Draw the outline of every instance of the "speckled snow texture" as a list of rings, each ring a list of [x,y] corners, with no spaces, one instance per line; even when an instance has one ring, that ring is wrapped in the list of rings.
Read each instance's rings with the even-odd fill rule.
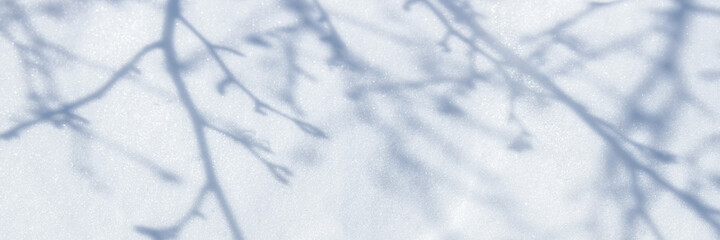
[[[720,3],[710,0],[545,0],[465,1],[461,0],[359,1],[296,0],[272,1],[0,0],[0,239],[574,239],[720,239],[720,33]]]

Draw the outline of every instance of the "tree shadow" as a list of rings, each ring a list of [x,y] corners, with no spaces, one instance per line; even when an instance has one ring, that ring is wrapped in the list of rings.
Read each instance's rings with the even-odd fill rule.
[[[656,14],[659,23],[645,32],[635,32],[600,47],[593,47],[586,40],[567,31],[585,20],[622,3],[591,3],[582,11],[538,34],[526,37],[524,42],[537,44],[526,58],[483,27],[481,14],[467,1],[408,0],[404,5],[405,11],[427,10],[446,32],[436,43],[415,46],[427,52],[419,61],[421,77],[409,80],[394,76],[351,51],[331,20],[331,16],[317,0],[282,1],[283,9],[293,14],[297,22],[246,36],[245,42],[261,48],[279,48],[285,64],[281,101],[291,109],[292,114],[283,111],[261,98],[233,70],[227,59],[248,57],[243,52],[214,42],[183,15],[181,0],[168,0],[164,7],[162,35],[159,39],[144,46],[110,76],[99,88],[75,100],[65,101],[57,93],[53,59],[60,58],[104,70],[109,68],[77,56],[41,37],[32,27],[21,6],[12,1],[0,2],[0,34],[15,47],[26,76],[39,75],[38,79],[28,79],[28,98],[34,105],[31,119],[20,121],[0,133],[0,138],[10,141],[37,125],[50,123],[59,128],[66,127],[84,137],[94,136],[87,127],[89,120],[77,114],[78,110],[105,97],[121,81],[139,73],[138,63],[153,51],[162,53],[163,63],[191,125],[206,179],[194,196],[194,201],[178,219],[168,226],[135,225],[135,232],[154,239],[169,239],[178,237],[192,219],[204,217],[200,208],[214,198],[234,239],[243,239],[242,220],[236,214],[218,177],[207,133],[215,133],[243,147],[280,183],[289,185],[294,171],[263,156],[274,152],[267,144],[231,124],[222,124],[203,113],[187,84],[188,75],[205,55],[223,76],[212,83],[220,96],[236,90],[248,97],[256,114],[275,116],[297,126],[298,130],[316,138],[325,139],[330,137],[323,129],[300,119],[306,113],[294,94],[302,80],[318,81],[311,71],[304,68],[296,39],[307,33],[330,52],[324,64],[342,69],[345,94],[361,123],[375,131],[382,146],[381,169],[376,174],[377,183],[391,195],[397,195],[421,208],[428,219],[439,219],[442,215],[436,195],[439,188],[450,188],[452,184],[437,186],[438,182],[452,182],[440,177],[447,168],[456,169],[469,166],[480,183],[493,188],[492,193],[475,198],[500,212],[506,223],[523,231],[542,232],[523,218],[512,197],[502,191],[504,187],[483,164],[468,160],[458,143],[466,139],[454,139],[444,134],[457,126],[478,130],[505,145],[508,150],[520,154],[534,150],[532,130],[527,127],[516,106],[520,98],[560,103],[583,123],[604,145],[605,175],[599,181],[613,189],[609,195],[622,204],[624,237],[637,238],[641,227],[648,227],[655,238],[666,238],[650,211],[655,195],[665,192],[677,200],[720,237],[719,209],[692,190],[677,186],[665,171],[669,167],[690,162],[707,154],[719,143],[717,133],[702,140],[694,151],[685,155],[668,150],[675,123],[685,108],[695,108],[714,117],[716,113],[688,90],[687,82],[691,80],[681,69],[680,57],[692,16],[696,14],[720,16],[719,11],[688,1],[672,0],[673,8]],[[614,53],[636,48],[642,38],[651,34],[661,34],[666,41],[658,58],[637,53],[638,57],[651,59],[651,66],[629,93],[618,96],[624,106],[620,119],[609,119],[595,113],[590,106],[558,85],[558,78],[582,68],[593,61]],[[513,130],[485,123],[459,102],[462,97],[474,95],[478,89],[494,84],[501,85],[508,91],[507,123]],[[174,183],[182,181],[179,177],[147,158],[109,139],[95,140],[125,154],[163,180]],[[179,29],[186,29],[203,46],[187,62],[180,59],[175,41]],[[543,70],[552,50],[561,47],[573,53],[552,75]],[[448,63],[429,57],[438,49],[455,54],[467,64]],[[414,43],[363,24],[361,19],[354,21],[390,41],[406,46]],[[60,19],[66,15],[63,5],[42,5],[42,12]],[[441,153],[427,156],[417,152],[418,140]],[[704,176],[706,184],[720,188],[720,174]],[[445,74],[437,65],[457,67],[459,74]],[[701,77],[711,81],[720,75],[712,69],[702,73]],[[29,41],[23,40],[7,28],[14,23]],[[660,99],[659,107],[646,103],[649,95]],[[441,119],[443,129],[438,130],[430,119]],[[630,205],[623,202],[626,197],[632,199]],[[648,139],[635,140],[646,134]]]
[[[680,52],[684,44],[690,18],[693,14],[716,13],[712,10],[689,1],[672,1],[673,7],[658,14],[660,22],[653,31],[662,34],[668,40],[659,57],[652,60],[652,66],[632,92],[623,98],[623,105],[627,107],[622,121],[617,125],[591,112],[586,106],[559,87],[551,76],[543,73],[537,65],[542,64],[550,47],[562,46],[573,52],[579,58],[569,62],[561,73],[582,67],[582,63],[621,50],[633,47],[638,37],[649,33],[634,33],[625,38],[617,39],[606,46],[595,50],[588,50],[588,46],[578,37],[565,31],[601,9],[612,7],[623,2],[589,4],[586,9],[536,36],[528,37],[526,41],[550,38],[526,59],[522,57],[485,30],[481,25],[477,15],[467,3],[460,1],[411,0],[406,3],[406,9],[418,5],[430,10],[446,29],[446,34],[439,43],[445,47],[449,41],[457,41],[468,47],[468,54],[480,56],[492,64],[498,73],[515,71],[532,79],[532,83],[542,86],[542,93],[529,91],[526,83],[502,73],[513,92],[536,95],[548,93],[546,97],[562,104],[574,113],[595,134],[603,140],[606,147],[607,164],[613,169],[602,182],[618,182],[609,180],[618,178],[613,172],[622,171],[629,175],[627,182],[617,183],[625,186],[627,194],[620,194],[619,198],[630,196],[635,202],[624,211],[625,238],[635,238],[637,233],[637,223],[644,223],[656,238],[664,238],[648,210],[651,206],[650,197],[661,193],[668,193],[682,203],[714,232],[715,236],[720,236],[720,225],[717,207],[703,199],[692,191],[676,186],[663,173],[663,168],[669,164],[677,164],[682,158],[676,154],[661,150],[667,147],[665,141],[673,129],[673,123],[679,116],[683,108],[695,108],[714,117],[714,111],[705,105],[688,91],[687,80],[680,69]],[[648,97],[654,94],[660,94],[659,108],[650,110],[647,104]],[[632,139],[638,133],[628,129],[638,129],[651,135],[650,140],[641,142]],[[649,178],[651,188],[642,186],[638,178]],[[669,88],[670,94],[658,93],[658,88]]]
[[[193,203],[183,216],[170,226],[160,227],[136,226],[135,231],[154,239],[168,239],[177,237],[191,219],[202,216],[199,208],[209,196],[214,196],[223,214],[233,239],[243,239],[243,234],[238,220],[218,179],[207,137],[207,131],[219,133],[231,140],[236,141],[266,166],[269,172],[281,183],[288,184],[293,173],[289,168],[274,163],[263,157],[260,153],[272,153],[268,146],[249,137],[231,126],[221,126],[203,116],[190,94],[183,75],[187,69],[180,63],[174,41],[177,26],[186,27],[201,42],[225,76],[217,85],[217,92],[221,95],[235,87],[252,99],[255,111],[263,115],[272,114],[283,118],[297,126],[299,130],[318,138],[327,138],[326,133],[316,126],[278,110],[255,95],[234,75],[220,54],[229,53],[239,57],[244,55],[232,48],[215,44],[203,36],[182,14],[180,0],[169,0],[165,6],[162,35],[159,40],[145,45],[129,60],[116,70],[102,86],[84,96],[72,101],[63,101],[56,96],[52,87],[55,81],[52,69],[55,65],[48,54],[56,54],[70,60],[93,66],[98,65],[78,57],[61,47],[46,41],[36,33],[22,7],[13,1],[3,1],[0,9],[3,16],[0,31],[3,37],[15,46],[27,75],[38,72],[43,76],[42,80],[49,87],[40,93],[33,92],[29,93],[29,99],[38,105],[31,119],[20,121],[1,133],[0,137],[8,141],[14,138],[19,138],[23,132],[39,124],[51,123],[60,128],[65,126],[87,138],[91,133],[84,127],[91,122],[74,112],[92,103],[102,99],[121,81],[128,78],[132,74],[141,74],[136,65],[151,52],[160,51],[164,58],[165,70],[169,75],[191,123],[205,175],[205,182],[197,194]],[[140,164],[159,175],[164,180],[178,183],[179,177],[160,167],[152,161],[111,141],[106,141],[106,145],[130,155]],[[30,44],[25,44],[5,27],[16,23],[29,39]],[[51,15],[60,17],[64,14],[62,5],[43,6],[43,11]]]

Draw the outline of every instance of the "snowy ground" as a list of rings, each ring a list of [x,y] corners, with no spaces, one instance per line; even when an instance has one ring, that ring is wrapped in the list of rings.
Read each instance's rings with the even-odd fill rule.
[[[720,26],[720,2],[712,0],[534,0],[461,0],[360,1],[292,0],[278,1],[0,0],[0,239],[608,239],[720,239]]]

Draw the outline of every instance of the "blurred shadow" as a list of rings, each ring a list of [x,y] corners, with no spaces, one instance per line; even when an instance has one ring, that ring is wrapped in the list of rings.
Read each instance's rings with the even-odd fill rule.
[[[409,0],[403,6],[406,11],[423,6],[446,32],[435,45],[391,34],[360,19],[344,18],[352,23],[397,44],[420,49],[426,59],[419,60],[421,78],[402,80],[350,51],[324,7],[316,0],[290,0],[281,2],[283,7],[297,18],[298,22],[245,36],[245,42],[264,49],[280,49],[285,63],[285,83],[280,95],[282,102],[292,109],[292,114],[282,111],[257,95],[234,73],[224,57],[248,57],[239,50],[215,43],[182,14],[182,0],[166,0],[161,38],[142,47],[95,90],[75,100],[67,101],[58,96],[55,62],[66,60],[104,70],[109,68],[77,56],[64,48],[45,39],[35,31],[24,8],[13,0],[0,1],[0,36],[13,45],[20,59],[28,87],[28,100],[33,103],[30,119],[21,120],[0,133],[0,139],[11,140],[39,124],[51,123],[59,128],[67,127],[84,139],[90,139],[124,155],[166,182],[181,183],[180,177],[144,156],[112,140],[99,137],[86,126],[91,122],[75,112],[80,109],[103,98],[122,80],[140,72],[136,65],[151,52],[161,51],[165,67],[190,122],[204,172],[205,181],[193,197],[194,202],[169,226],[135,225],[135,232],[154,239],[170,239],[178,237],[192,219],[204,217],[200,209],[211,197],[216,200],[233,239],[244,239],[241,220],[236,214],[218,177],[207,132],[215,132],[248,150],[280,184],[290,184],[293,171],[263,156],[274,152],[266,143],[254,139],[250,131],[222,123],[202,114],[201,108],[191,96],[184,74],[195,70],[207,55],[223,76],[214,83],[217,94],[224,95],[230,91],[238,91],[251,99],[256,114],[275,116],[295,125],[306,134],[321,139],[330,138],[324,130],[297,117],[306,114],[296,98],[296,91],[302,80],[315,80],[313,73],[303,67],[298,40],[302,34],[310,34],[330,53],[325,65],[342,69],[348,99],[360,122],[376,132],[382,153],[376,179],[386,191],[418,206],[432,222],[442,217],[436,190],[453,184],[436,186],[445,180],[442,167],[472,171],[476,181],[491,189],[491,193],[474,197],[479,202],[500,211],[505,223],[524,231],[542,234],[542,230],[524,219],[512,196],[501,193],[504,187],[480,161],[468,160],[459,145],[466,139],[453,139],[443,134],[457,125],[477,130],[506,145],[508,150],[518,154],[533,150],[532,133],[517,114],[516,103],[521,97],[560,103],[580,120],[604,145],[605,174],[601,180],[614,189],[609,195],[620,203],[624,238],[637,238],[641,227],[647,227],[654,238],[665,239],[651,211],[654,195],[668,193],[720,237],[720,210],[693,190],[677,186],[664,170],[673,165],[687,164],[707,154],[720,143],[716,135],[706,137],[689,156],[667,151],[676,121],[688,106],[712,116],[717,114],[688,90],[689,77],[684,75],[680,60],[694,15],[701,14],[720,17],[720,11],[685,0],[671,0],[672,8],[655,13],[658,23],[647,31],[630,33],[598,48],[567,30],[604,10],[621,5],[623,1],[587,4],[586,8],[546,30],[523,39],[527,43],[538,43],[526,58],[483,27],[483,16],[466,0]],[[641,39],[651,34],[660,34],[666,41],[657,57],[637,53],[639,58],[651,58],[651,66],[629,93],[619,96],[624,106],[619,120],[607,119],[596,114],[556,83],[556,76],[541,70],[555,46],[571,50],[573,56],[558,68],[557,75],[567,74],[582,68],[592,61],[620,51],[638,48]],[[483,84],[499,84],[507,89],[508,105],[507,121],[516,131],[493,126],[473,117],[472,112],[457,102],[461,97],[473,94]],[[187,29],[202,45],[203,49],[194,49],[188,61],[180,61],[175,43],[178,28]],[[39,5],[42,13],[57,19],[66,19],[69,10],[64,2]],[[461,51],[468,65],[444,62],[431,58],[437,48],[448,52]],[[439,155],[427,156],[413,152],[418,141],[438,150]],[[720,79],[720,72],[711,68],[699,76],[709,81]],[[708,185],[720,188],[720,174],[705,176]],[[437,65],[451,66],[460,73],[448,77]],[[82,174],[93,177],[91,169],[81,168]],[[465,49],[455,50],[452,43],[459,43]],[[661,100],[648,104],[649,95]],[[649,135],[648,140],[635,140],[639,136]],[[441,129],[431,120],[442,121]]]
[[[587,127],[605,142],[609,156],[608,162],[630,172],[629,193],[636,203],[625,211],[626,231],[626,238],[635,238],[635,221],[645,222],[655,237],[664,238],[647,211],[649,207],[648,196],[657,194],[639,185],[638,180],[640,176],[649,178],[654,186],[661,191],[669,193],[681,202],[720,237],[720,225],[717,218],[720,211],[691,192],[672,185],[656,164],[669,164],[678,162],[676,154],[669,153],[651,146],[662,146],[670,131],[672,121],[677,118],[682,105],[686,104],[706,112],[711,111],[688,92],[684,78],[678,69],[679,53],[683,45],[690,16],[703,8],[699,7],[690,1],[673,0],[674,8],[660,14],[665,17],[657,30],[669,39],[660,57],[642,81],[626,99],[624,105],[629,106],[624,120],[617,127],[600,117],[593,114],[582,104],[556,85],[550,77],[485,31],[476,19],[476,14],[466,3],[459,1],[410,0],[406,4],[406,9],[419,4],[430,10],[445,27],[446,35],[441,41],[442,46],[453,39],[461,42],[469,48],[472,53],[487,59],[498,71],[515,70],[530,78],[545,91],[550,93],[550,98],[563,104],[585,123]],[[616,50],[627,47],[635,42],[621,39],[598,51],[588,51],[586,45],[579,39],[563,31],[601,8],[610,7],[623,1],[613,3],[591,3],[585,10],[565,21],[561,22],[541,35],[547,35],[553,40],[548,44],[564,46],[585,58],[581,63]],[[669,85],[672,92],[662,100],[660,109],[650,113],[642,103],[650,95],[659,88],[661,84]],[[652,135],[650,143],[646,144],[630,139],[631,133],[619,129],[632,129],[632,126],[641,126]],[[549,45],[541,45],[538,51],[532,54],[530,59],[541,59]],[[517,86],[514,90],[526,94],[539,94]],[[506,81],[513,82],[512,87],[526,84],[508,77]],[[632,35],[627,38],[632,39],[638,35]],[[513,145],[519,148],[523,144]],[[608,178],[617,177],[609,174]]]

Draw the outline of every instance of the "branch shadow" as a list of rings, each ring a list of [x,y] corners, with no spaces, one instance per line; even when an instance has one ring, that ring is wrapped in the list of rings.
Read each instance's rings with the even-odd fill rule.
[[[319,128],[301,119],[281,111],[262,100],[251,92],[233,73],[219,53],[227,53],[240,57],[244,56],[241,52],[229,47],[213,44],[181,14],[181,2],[177,0],[169,0],[165,6],[162,36],[159,40],[143,46],[133,57],[112,73],[109,79],[101,86],[88,94],[75,100],[66,102],[60,101],[51,88],[42,93],[30,93],[30,100],[38,103],[40,110],[33,110],[34,114],[31,119],[19,121],[11,127],[0,134],[1,139],[8,141],[14,138],[19,138],[23,132],[39,124],[52,123],[59,128],[67,127],[85,137],[92,135],[85,126],[91,122],[74,112],[101,99],[112,90],[119,82],[133,74],[141,74],[136,65],[151,52],[158,51],[163,54],[165,67],[192,125],[206,179],[187,212],[172,225],[164,227],[152,227],[137,225],[134,231],[153,239],[168,239],[177,237],[191,219],[202,216],[200,207],[210,195],[214,196],[223,214],[233,239],[243,239],[243,232],[217,176],[207,138],[207,131],[214,131],[238,143],[250,151],[253,156],[264,164],[268,170],[280,183],[289,184],[289,179],[293,174],[290,168],[271,162],[260,154],[272,152],[267,145],[257,141],[232,127],[218,126],[200,113],[199,108],[191,97],[182,74],[188,69],[180,62],[174,43],[176,28],[182,26],[190,30],[195,37],[201,41],[216,64],[226,76],[217,85],[217,91],[221,95],[235,87],[252,99],[257,113],[264,115],[272,114],[283,118],[297,126],[299,130],[318,138],[328,138],[327,134]],[[13,1],[3,1],[0,10],[3,15],[0,31],[4,39],[9,41],[15,46],[27,75],[31,75],[30,71],[38,71],[52,87],[54,80],[52,70],[53,64],[49,62],[48,53],[57,54],[74,61],[94,66],[96,64],[74,55],[62,47],[48,42],[35,33],[21,7]],[[130,155],[139,164],[154,172],[165,181],[176,182],[180,181],[179,177],[160,167],[152,161],[109,140],[105,144],[114,149]],[[6,27],[11,24],[19,24],[31,40],[30,46],[17,39]],[[46,13],[60,17],[63,13],[61,5],[43,6]]]
[[[267,144],[254,139],[249,132],[230,125],[222,125],[202,114],[186,83],[185,73],[193,71],[202,54],[207,54],[223,76],[214,83],[217,94],[224,95],[230,91],[238,91],[251,99],[256,114],[275,116],[297,126],[298,130],[320,139],[331,138],[323,129],[301,119],[304,113],[294,94],[301,79],[315,80],[313,74],[302,67],[294,38],[309,32],[331,53],[325,64],[346,70],[347,96],[363,122],[379,133],[386,158],[382,159],[386,168],[378,176],[380,184],[393,194],[401,195],[421,206],[429,218],[439,218],[438,203],[433,199],[437,169],[426,160],[433,157],[412,155],[412,139],[419,138],[442,150],[444,161],[458,163],[464,160],[459,147],[425,120],[432,116],[467,124],[507,144],[508,149],[518,153],[533,150],[532,131],[526,127],[515,106],[520,97],[529,96],[538,101],[553,101],[563,105],[583,122],[605,145],[606,180],[622,191],[610,194],[619,199],[629,197],[633,203],[622,207],[625,238],[635,238],[642,226],[649,228],[654,238],[665,238],[655,218],[650,213],[654,196],[661,192],[670,194],[720,237],[720,210],[693,191],[677,186],[663,169],[702,156],[718,143],[717,136],[706,138],[688,158],[668,150],[666,139],[672,136],[673,124],[686,105],[715,116],[714,110],[706,106],[689,91],[679,60],[691,18],[695,13],[720,17],[719,11],[689,1],[673,0],[674,8],[655,14],[660,19],[657,28],[632,34],[595,49],[566,30],[604,9],[612,8],[621,2],[588,4],[585,9],[545,31],[525,38],[525,42],[541,42],[528,58],[506,45],[483,27],[481,14],[465,1],[408,0],[404,6],[406,12],[421,7],[429,11],[446,31],[435,46],[452,53],[451,43],[458,43],[467,49],[462,53],[471,64],[463,67],[464,73],[454,77],[445,76],[433,66],[447,63],[429,60],[423,63],[425,76],[418,80],[386,81],[389,74],[351,52],[333,24],[327,11],[317,0],[283,1],[284,7],[299,19],[297,23],[246,36],[245,42],[264,48],[280,48],[287,63],[282,101],[293,110],[291,115],[275,107],[254,93],[226,62],[226,57],[247,57],[242,51],[212,42],[183,15],[180,0],[168,0],[165,6],[161,39],[144,46],[95,91],[73,101],[63,101],[56,93],[52,59],[58,57],[95,67],[104,68],[42,38],[34,32],[20,6],[13,1],[0,2],[0,35],[15,46],[26,75],[40,74],[44,88],[28,92],[28,99],[35,104],[31,119],[20,121],[0,133],[0,138],[9,141],[37,125],[49,123],[59,128],[65,127],[84,136],[92,135],[86,127],[91,121],[75,113],[79,109],[103,98],[121,81],[133,74],[141,74],[136,65],[154,50],[162,53],[166,72],[173,84],[192,127],[206,180],[195,195],[192,203],[179,219],[169,226],[135,225],[135,232],[153,239],[175,239],[194,218],[204,218],[201,208],[213,196],[221,210],[233,239],[244,239],[241,224],[219,180],[207,135],[213,132],[235,142],[250,152],[280,184],[290,184],[294,171],[263,156],[274,152]],[[561,46],[570,50],[575,56],[557,74],[564,74],[581,68],[587,63],[613,53],[638,47],[638,38],[657,32],[669,40],[638,85],[622,99],[625,106],[620,122],[595,114],[580,100],[556,84],[556,77],[540,69],[552,47]],[[458,99],[489,83],[492,77],[498,77],[508,90],[509,100],[507,122],[519,130],[509,131],[488,125],[472,117],[469,110],[456,103]],[[189,61],[180,61],[174,41],[178,28],[185,28],[205,47]],[[165,181],[178,183],[181,179],[150,160],[108,139],[104,144],[131,157]],[[497,195],[483,199],[505,214],[508,223],[522,229],[536,229],[522,219],[513,207],[510,197]],[[18,24],[31,40],[27,44],[8,29],[9,24]],[[65,13],[60,5],[47,5],[42,11],[61,18]],[[658,95],[661,99],[660,108],[648,107],[647,96]],[[415,105],[428,104],[435,111],[430,114],[412,110]],[[720,189],[720,174],[707,176],[709,183]],[[717,71],[709,70],[700,77],[710,80],[719,78]],[[485,70],[477,69],[474,63],[477,58],[483,59]],[[381,111],[392,111],[397,119],[387,120]],[[482,178],[481,183],[501,188],[501,184]],[[491,174],[480,166],[473,166],[479,169],[478,177]],[[638,141],[635,135],[650,134],[649,140]],[[357,76],[365,76],[372,81],[360,81]],[[610,182],[624,174],[629,178]],[[444,92],[434,92],[435,88],[451,89]],[[651,186],[642,185],[645,178]]]
[[[641,82],[625,99],[625,119],[616,125],[592,113],[581,103],[555,84],[553,78],[539,69],[534,62],[542,62],[550,46],[564,46],[581,58],[567,65],[567,69],[582,67],[582,63],[622,49],[633,48],[636,43],[633,39],[648,33],[638,33],[613,42],[606,47],[591,51],[580,39],[564,31],[600,9],[611,7],[619,2],[598,4],[592,2],[586,9],[536,36],[524,40],[531,41],[545,37],[552,39],[529,56],[527,60],[498,40],[481,26],[473,10],[460,1],[409,0],[406,4],[406,9],[420,5],[430,10],[447,31],[440,44],[446,46],[448,41],[456,40],[467,46],[470,52],[486,59],[501,73],[510,69],[529,77],[547,93],[549,98],[564,105],[583,121],[592,132],[602,139],[606,147],[606,162],[616,171],[625,171],[630,175],[628,182],[620,183],[627,187],[627,193],[635,202],[624,211],[625,238],[635,238],[637,233],[636,222],[645,223],[655,238],[664,238],[655,221],[648,212],[651,197],[660,192],[668,193],[683,204],[713,231],[716,237],[720,236],[720,212],[714,204],[705,201],[690,190],[685,190],[671,183],[667,176],[663,176],[663,166],[679,163],[681,158],[676,154],[662,150],[664,143],[671,133],[673,121],[678,118],[684,104],[705,112],[713,112],[687,90],[686,77],[681,74],[679,57],[691,16],[709,10],[690,1],[672,1],[674,7],[657,15],[663,18],[655,31],[665,35],[668,41],[659,58],[653,60],[653,65]],[[672,93],[664,95],[659,109],[650,110],[644,105],[649,95],[656,93],[662,84],[669,85]],[[504,80],[511,83],[513,90],[525,94],[539,94],[528,90],[524,83],[509,77]],[[633,140],[634,133],[625,129],[639,129],[652,135],[647,143]],[[650,179],[652,188],[641,186],[640,177]],[[608,172],[607,181],[618,177]]]

